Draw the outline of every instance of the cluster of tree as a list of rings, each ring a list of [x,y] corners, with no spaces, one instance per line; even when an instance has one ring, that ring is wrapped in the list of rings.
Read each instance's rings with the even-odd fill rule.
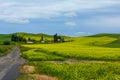
[[[62,37],[57,35],[56,33],[53,37],[53,41],[56,42],[64,42],[64,38],[62,38]]]
[[[25,42],[28,41],[24,38],[20,36],[18,36],[14,34],[11,36],[11,41],[18,42]]]
[[[30,37],[27,39],[21,36],[19,36],[15,34],[14,33],[11,37],[11,41],[16,42],[25,42],[30,43],[28,42],[37,43],[51,43],[55,42],[53,43],[60,42],[64,42],[64,38],[63,38],[57,34],[53,35],[53,39],[52,40],[48,40],[45,38],[43,37],[45,36],[41,36],[40,40],[38,41],[35,40],[30,38]]]
[[[64,37],[63,39],[60,35],[59,37],[58,34],[54,34],[56,35],[53,35],[53,41],[49,41],[49,40],[43,38],[45,37],[41,36],[40,42],[43,43],[50,43],[55,42],[53,43],[60,42],[64,42]]]
[[[34,39],[28,38],[28,40],[27,41],[38,42]]]

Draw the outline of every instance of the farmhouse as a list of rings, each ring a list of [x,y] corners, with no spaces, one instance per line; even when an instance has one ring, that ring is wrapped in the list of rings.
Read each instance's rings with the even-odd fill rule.
[[[33,44],[35,42],[29,41],[28,40],[27,44]]]

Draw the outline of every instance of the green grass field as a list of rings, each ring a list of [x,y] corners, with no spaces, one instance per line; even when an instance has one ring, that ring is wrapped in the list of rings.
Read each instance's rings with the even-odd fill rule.
[[[2,45],[4,41],[10,41],[11,35],[12,34],[0,34],[0,45]]]
[[[66,58],[72,58],[80,60],[99,60],[114,61],[119,61],[120,59],[120,48],[112,48],[104,46],[106,45],[110,45],[114,40],[115,42],[116,38],[104,37],[99,37],[95,38],[89,37],[82,37],[78,38],[75,38],[75,41],[73,42],[69,42],[57,44],[41,44],[25,45],[21,45],[25,47],[33,48],[34,49],[24,52],[23,51],[23,56],[27,56],[27,58],[31,60],[30,57],[35,58],[33,59],[38,58],[34,55],[38,54],[40,56],[39,54],[44,53],[46,55],[54,55]]]
[[[8,51],[12,49],[12,47],[16,44],[13,42],[11,42],[11,34],[0,34],[0,57],[7,54]],[[10,45],[6,45],[2,44],[5,42],[4,41],[10,41]]]
[[[0,57],[6,55],[8,51],[12,49],[13,46],[10,45],[8,46],[1,45],[0,48]]]
[[[60,80],[120,80],[120,64],[116,62],[116,63],[90,63],[84,62],[86,63],[79,63],[63,64],[54,63],[46,62],[30,62],[25,65],[28,65],[36,66],[37,70],[31,74],[44,74],[57,77]],[[22,77],[17,80],[34,80],[31,76],[31,78],[28,76],[25,77],[25,75],[23,79]]]
[[[120,80],[120,38],[120,34],[97,34],[99,35],[95,35],[83,37],[65,37],[66,40],[74,40],[71,42],[60,43],[44,44],[21,44],[20,48],[21,50],[21,56],[27,60],[29,61],[22,66],[26,65],[33,66],[35,67],[35,71],[31,73],[20,73],[23,75],[16,80],[36,80],[32,75],[36,74],[43,75],[43,74],[48,76],[57,77],[58,80]],[[4,46],[3,43],[5,40],[10,41],[10,39],[11,35],[2,35],[1,33],[0,38],[0,56],[2,56],[6,54],[6,52],[12,48],[12,45],[8,46]],[[49,40],[52,40],[52,36],[50,35],[40,34],[17,33],[18,36],[22,36],[26,38],[26,39],[30,38],[39,41],[40,37],[43,35]]]
[[[85,37],[81,37],[71,38],[75,41],[71,42],[70,42],[51,44],[23,44],[21,47],[22,54],[21,55],[28,60],[30,61],[24,65],[28,65],[35,66],[36,68],[35,72],[26,74],[24,74],[24,76],[19,78],[18,80],[27,80],[28,78],[32,80],[34,80],[33,78],[28,75],[31,74],[43,74],[51,76],[54,76],[58,78],[58,80],[120,80],[120,62],[119,64],[120,58],[120,40],[118,36],[112,34],[103,35],[103,33],[101,37],[101,35],[97,35]],[[73,62],[65,63],[63,62],[69,59],[74,60],[78,61],[79,62]],[[79,61],[84,60],[86,62],[81,62]],[[54,62],[55,61],[61,61],[61,63],[57,62]],[[50,61],[54,61],[52,62]]]

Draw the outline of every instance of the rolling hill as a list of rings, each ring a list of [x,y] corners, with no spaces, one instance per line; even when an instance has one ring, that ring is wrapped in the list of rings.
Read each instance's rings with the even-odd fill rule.
[[[62,36],[63,37],[67,40],[74,40],[74,44],[76,41],[77,45],[79,42],[80,45],[83,44],[95,46],[99,46],[108,47],[116,48],[120,47],[120,34],[112,34],[102,33],[104,34],[99,34],[87,36],[81,37],[76,37]],[[17,32],[19,33],[12,33],[17,35],[20,36],[21,36],[27,39],[29,38],[34,39],[38,41],[40,40],[40,39],[42,35],[45,39],[52,40],[53,36],[54,35],[50,35],[41,33],[37,34],[29,33],[21,32]],[[13,34],[0,34],[0,42],[6,41],[6,40],[10,41],[11,39],[11,35]]]

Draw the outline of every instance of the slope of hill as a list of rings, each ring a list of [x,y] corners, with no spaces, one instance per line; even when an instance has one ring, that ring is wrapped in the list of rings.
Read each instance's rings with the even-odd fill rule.
[[[0,34],[0,44],[3,44],[3,41],[10,41],[11,39],[11,34]]]
[[[52,35],[43,34],[41,33],[37,34],[29,33],[21,32],[17,32],[19,33],[13,33],[16,34],[18,36],[20,36],[26,38],[28,41],[29,38],[32,39],[39,41],[42,35],[45,39],[46,38],[48,39],[52,38]]]
[[[19,33],[13,33],[19,36],[21,36],[27,39],[28,41],[29,38],[37,41],[40,41],[42,35],[44,39],[49,40],[53,40],[53,35],[46,34],[40,33],[36,34],[32,33],[18,32]],[[65,36],[61,36],[60,34],[61,37],[67,39],[65,40],[69,40],[73,37]],[[58,36],[59,36],[59,35],[58,34]]]
[[[11,35],[16,34],[14,35],[20,36],[24,38],[26,38],[27,41],[29,38],[32,40],[40,41],[42,35],[44,37],[42,38],[49,40],[53,40],[53,35],[46,34],[40,33],[36,34],[32,33],[18,32],[17,33],[7,34],[0,34],[0,42],[6,41],[6,40],[10,41],[11,39]],[[61,37],[66,39],[64,40],[71,40],[72,37],[66,36],[61,36]],[[58,34],[58,36],[59,36],[59,35]]]
[[[10,40],[11,36],[11,34],[0,34],[0,41]]]
[[[91,35],[91,36],[88,36],[88,38],[90,37],[90,38],[103,38],[103,39],[100,40],[98,41],[94,41],[96,45],[98,44],[99,42],[101,42],[101,44],[103,44],[102,46],[106,47],[119,48],[120,47],[120,34],[96,34],[96,35]],[[104,42],[106,42],[106,44],[103,44]],[[103,37],[104,37],[104,38]],[[106,37],[106,38],[105,37]]]
[[[78,44],[82,45],[83,44],[95,46],[99,46],[110,47],[114,47],[112,48],[116,47],[114,48],[119,47],[120,47],[120,34],[97,34],[95,35],[88,36],[82,37],[76,37],[62,36],[63,37],[67,40],[74,40],[74,42],[76,42]],[[53,35],[50,35],[41,33],[37,34],[29,33],[21,32],[17,32],[19,33],[12,33],[14,34],[18,34],[16,35],[21,36],[27,39],[29,38],[32,39],[39,41],[42,35],[44,38],[44,39],[51,40],[53,39]],[[10,41],[11,39],[11,35],[13,34],[0,34],[0,43],[7,40]]]
[[[102,34],[98,34],[89,36],[87,37],[101,37],[106,36],[116,38],[120,38],[120,34],[116,34],[106,33],[100,33]]]

